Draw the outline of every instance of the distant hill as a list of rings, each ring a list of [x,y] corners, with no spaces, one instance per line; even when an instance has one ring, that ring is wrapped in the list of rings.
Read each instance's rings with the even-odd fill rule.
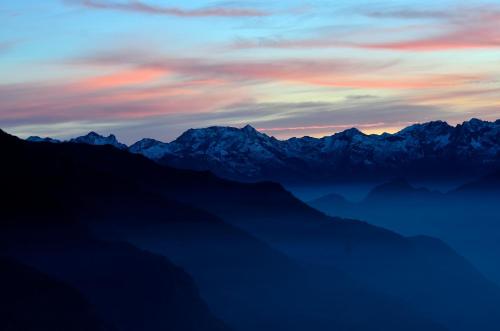
[[[500,197],[500,171],[496,171],[487,175],[471,181],[462,185],[451,193],[457,195],[464,194],[468,194],[473,195],[479,193],[486,198],[490,197],[496,198]]]
[[[446,193],[442,193],[411,185],[406,180],[398,179],[375,187],[362,202],[351,202],[336,196],[325,196],[310,202],[310,205],[330,215],[362,219],[371,223],[391,229],[407,235],[427,234],[441,238],[451,245],[476,265],[491,279],[500,285],[500,269],[497,262],[500,257],[500,222],[497,204],[500,199],[500,178],[498,171],[462,185]]]

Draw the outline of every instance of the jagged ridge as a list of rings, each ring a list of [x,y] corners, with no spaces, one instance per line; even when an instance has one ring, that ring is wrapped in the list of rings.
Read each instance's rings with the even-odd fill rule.
[[[317,179],[330,179],[352,177],[362,178],[380,174],[401,175],[415,173],[420,176],[450,173],[449,165],[452,161],[455,170],[464,173],[495,167],[500,161],[500,120],[493,122],[472,119],[454,127],[442,121],[437,121],[412,125],[394,134],[367,135],[354,128],[329,136],[321,138],[304,137],[279,140],[260,132],[248,125],[241,129],[230,127],[212,127],[188,130],[175,140],[167,143],[152,139],[143,139],[131,145],[128,150],[145,156],[163,164],[183,168],[212,171],[220,176],[242,180],[258,180],[267,179],[287,181],[292,178]],[[106,138],[90,132],[87,136],[72,139],[71,142],[95,144],[109,144],[122,149],[128,148],[117,141],[113,135]]]

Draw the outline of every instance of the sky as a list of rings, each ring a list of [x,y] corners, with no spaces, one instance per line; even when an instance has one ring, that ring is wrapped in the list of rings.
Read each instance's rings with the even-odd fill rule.
[[[104,134],[115,133],[123,142],[130,143],[146,136],[170,142],[187,129],[217,125],[241,127],[248,124],[266,133],[283,139],[294,136],[325,136],[354,126],[366,133],[394,132],[413,123],[442,119],[454,125],[474,117],[489,120],[500,118],[500,1],[407,1],[370,1],[364,0],[304,1],[104,0],[0,0],[0,129],[22,137],[33,135],[66,138],[94,131]]]

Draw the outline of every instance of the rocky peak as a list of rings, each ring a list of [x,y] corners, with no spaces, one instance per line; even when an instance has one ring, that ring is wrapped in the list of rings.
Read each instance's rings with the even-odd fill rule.
[[[92,131],[87,134],[88,135],[78,137],[70,140],[70,142],[77,143],[81,143],[95,145],[111,145],[117,148],[124,150],[128,148],[125,144],[118,142],[115,135],[111,134],[107,137],[102,136],[97,133]]]
[[[59,140],[48,137],[44,137],[44,138],[37,136],[31,136],[26,139],[26,140],[32,142],[45,142],[56,143],[60,143],[60,141]]]

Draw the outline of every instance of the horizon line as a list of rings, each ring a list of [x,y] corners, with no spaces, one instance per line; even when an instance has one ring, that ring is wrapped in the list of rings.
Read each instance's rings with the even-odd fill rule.
[[[249,127],[262,134],[280,141],[287,141],[291,139],[302,139],[306,138],[317,139],[321,139],[333,136],[351,130],[355,130],[366,136],[371,136],[394,135],[399,133],[410,127],[417,125],[423,125],[431,123],[442,123],[454,128],[469,122],[476,120],[481,122],[493,124],[500,121],[500,119],[498,119],[491,121],[481,119],[476,117],[473,117],[468,120],[452,125],[444,120],[433,120],[425,122],[407,122],[407,125],[398,130],[393,132],[369,133],[363,132],[363,128],[377,127],[375,125],[386,123],[364,124],[351,125],[347,124],[316,126],[283,127],[267,128],[256,128],[250,124],[240,126],[220,125],[212,125],[204,127],[192,128],[186,129],[176,138],[169,141],[163,141],[159,139],[144,137],[130,144],[123,144],[129,147],[138,142],[145,139],[152,139],[167,144],[174,142],[185,133],[191,130],[204,130],[214,128],[227,128],[241,130],[247,127]],[[306,135],[302,136],[295,136],[284,139],[280,139],[265,132],[317,129],[327,129],[329,128],[344,128],[342,130],[318,137]],[[119,143],[123,143],[114,133],[110,133],[106,136],[105,134],[101,134],[95,130],[92,130],[84,134],[77,135],[59,139],[52,136],[23,135],[27,137],[23,138],[20,135],[12,134],[5,130],[0,128],[0,130],[24,140],[35,137],[42,138],[49,138],[61,141],[62,142],[68,142],[73,139],[94,133],[106,138],[112,136],[116,138]]]

